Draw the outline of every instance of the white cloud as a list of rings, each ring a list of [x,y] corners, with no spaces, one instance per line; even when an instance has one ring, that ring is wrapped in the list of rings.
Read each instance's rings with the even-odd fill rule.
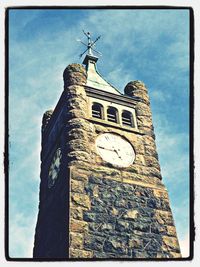
[[[119,90],[123,93],[124,93],[124,89],[127,83],[135,79],[136,79],[134,73],[131,73],[131,75],[127,72],[126,71],[122,66],[118,65],[115,69],[110,72],[109,73],[107,76],[107,81],[112,82],[113,80],[113,85]]]
[[[32,217],[33,216],[27,216],[22,213],[18,212],[14,217],[12,221],[12,224],[10,224],[9,233],[9,240],[10,246],[9,251],[9,255],[11,258],[28,257],[32,257],[33,246],[34,242],[34,233],[36,222]]]
[[[171,96],[170,94],[165,92],[166,91],[161,89],[161,88],[159,89],[154,89],[151,93],[151,99],[155,100],[154,101],[163,102],[170,101],[168,100],[172,97]]]
[[[189,234],[186,234],[183,239],[180,239],[179,242],[181,250],[182,257],[189,257],[190,253],[189,245],[190,246]]]

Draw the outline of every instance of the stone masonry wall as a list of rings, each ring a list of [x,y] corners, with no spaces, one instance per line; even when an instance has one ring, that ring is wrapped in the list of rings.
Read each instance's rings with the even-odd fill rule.
[[[161,180],[161,174],[155,142],[149,100],[147,90],[144,84],[138,81],[129,83],[125,89],[125,94],[136,96],[140,99],[135,104],[139,132],[131,132],[124,129],[115,129],[110,125],[97,124],[88,120],[88,102],[84,87],[86,80],[85,70],[81,65],[73,64],[68,67],[64,73],[65,89],[67,93],[66,145],[68,153],[67,157],[70,170],[70,195],[69,258],[172,258],[181,256],[171,211],[167,192]],[[95,146],[95,140],[98,135],[106,132],[113,132],[120,135],[129,140],[134,146],[136,158],[133,164],[127,168],[115,167],[103,161],[96,151]]]
[[[56,129],[62,126],[62,134],[53,130],[54,135],[52,140],[62,146],[63,161],[59,177],[51,191],[47,189],[48,169],[52,156],[47,157],[47,161],[43,159],[41,170],[40,205],[35,241],[34,257],[42,257],[71,258],[176,258],[181,256],[175,228],[169,202],[168,194],[163,184],[157,152],[148,92],[144,84],[139,81],[129,82],[125,88],[125,94],[131,97],[137,97],[134,103],[138,128],[132,131],[125,128],[115,128],[112,123],[107,122],[97,123],[89,118],[89,103],[85,88],[87,76],[84,66],[77,64],[71,64],[65,70],[63,75],[64,81],[64,93],[61,98],[63,102],[61,106],[63,111],[62,116],[51,126]],[[95,141],[98,135],[109,132],[117,134],[125,138],[133,145],[136,156],[134,163],[126,168],[120,168],[102,160],[96,150]],[[52,110],[43,115],[42,137],[48,135],[48,125],[51,120]],[[48,154],[49,143],[43,149]],[[58,115],[54,109],[53,115]]]
[[[70,216],[71,220],[70,233],[70,257],[76,258],[167,258],[180,257],[180,252],[173,220],[169,204],[168,195],[165,189],[141,186],[131,180],[124,182],[115,180],[115,176],[104,176],[94,170],[90,172],[81,168],[81,165],[79,169],[73,168],[71,172],[71,205]]]

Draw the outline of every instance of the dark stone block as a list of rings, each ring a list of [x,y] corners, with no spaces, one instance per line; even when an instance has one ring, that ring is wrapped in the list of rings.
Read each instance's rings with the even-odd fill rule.
[[[120,239],[115,237],[113,237],[109,239],[104,242],[103,251],[105,252],[109,252],[117,254],[127,254],[127,252],[128,252],[126,248],[127,248],[127,241],[126,241],[121,238]]]
[[[129,248],[131,249],[135,248],[133,249],[143,249],[144,247],[142,238],[139,237],[135,235],[131,234],[131,236],[129,238]]]
[[[151,224],[152,222],[152,218],[148,217],[139,217],[141,218],[137,219],[138,223]]]
[[[89,222],[88,225],[89,232],[98,232],[99,226],[100,228],[101,223],[91,222]]]
[[[126,221],[120,221],[120,220],[116,222],[116,226],[115,227],[116,231],[123,232],[127,231],[127,229],[128,231],[130,227],[130,223]]]
[[[104,200],[111,199],[112,200],[116,198],[116,194],[110,190],[106,190],[102,192],[101,193],[102,200],[106,199]]]
[[[161,209],[167,211],[171,211],[169,204],[170,203],[164,200],[161,200],[160,203]]]
[[[136,186],[134,193],[135,196],[140,197],[142,196],[146,196],[144,192],[145,192],[145,189],[141,187]]]
[[[88,225],[89,233],[95,235],[101,236],[103,237],[107,237],[109,235],[115,235],[116,233],[114,229],[114,225],[116,224],[110,223],[98,223],[90,222]]]
[[[141,223],[131,222],[130,225],[131,230],[137,230],[142,232],[146,232],[146,233],[150,232],[150,226],[149,224]]]
[[[128,201],[127,201],[123,199],[118,199],[120,200],[117,199],[114,204],[115,207],[123,208],[128,209],[129,208]]]
[[[147,252],[148,254],[148,258],[152,259],[153,258],[157,258],[157,251],[151,251],[151,250]]]
[[[114,197],[113,199],[106,198],[102,200],[104,201],[104,202],[107,207],[107,211],[108,210],[112,207],[114,206],[115,201]]]
[[[145,258],[149,258],[149,256],[147,252],[142,250],[137,250],[133,249],[132,252],[132,257],[135,258],[141,258],[141,259]]]
[[[134,191],[124,191],[122,192],[121,193],[121,197],[126,199],[132,201],[134,200],[136,196],[135,197]]]
[[[148,252],[149,253],[153,251],[159,252],[157,251],[162,251],[162,248],[160,244],[154,239],[148,239],[143,241],[144,245],[144,250]]]
[[[101,213],[89,212],[85,212],[83,216],[83,219],[88,222],[106,223],[115,223],[116,219],[117,218],[109,216],[107,213]]]
[[[154,198],[155,199],[148,199],[147,202],[147,206],[151,208],[157,209],[160,208],[160,202]]]
[[[133,235],[135,235],[139,237],[139,238],[146,239],[155,239],[159,242],[158,243],[162,244],[162,240],[162,236],[160,236],[157,234],[149,232],[144,232],[136,230],[133,230]],[[159,239],[160,237],[161,239]]]
[[[107,179],[103,179],[103,183],[106,185],[108,185],[112,187],[117,187],[119,183],[120,185],[120,182],[117,182],[113,180]],[[114,176],[117,174],[118,176],[118,173],[114,171],[109,175]]]
[[[161,246],[162,248],[163,242],[162,235],[156,234],[155,233],[153,237]]]
[[[92,211],[98,213],[105,213],[106,212],[106,208],[100,205],[92,205],[91,208]]]
[[[123,192],[126,193],[126,192],[130,194],[131,193],[133,193],[136,187],[135,185],[123,184],[122,183],[121,187],[120,187]]]
[[[88,222],[98,222],[96,223],[106,222],[110,220],[112,221],[115,219],[108,218],[110,217],[106,214],[102,213],[89,212],[85,212],[83,216],[83,219]]]
[[[110,187],[109,190],[112,194],[114,194],[118,197],[123,196],[124,192],[122,188],[120,187],[122,186],[112,186],[114,187]]]
[[[153,223],[152,225],[151,223],[151,232],[153,233],[167,235],[167,228],[163,225],[161,225],[157,223]]]
[[[89,179],[89,183],[100,184],[102,184],[102,180],[103,179],[99,178],[93,176],[90,176]]]
[[[100,193],[99,194],[100,199],[104,202],[104,204],[108,207],[114,206],[114,203],[117,198],[117,196],[113,193],[109,191],[105,191],[107,190],[104,191]]]
[[[84,221],[89,222],[96,222],[96,216],[97,218],[96,213],[86,212],[83,214],[83,217]]]
[[[95,186],[94,184],[87,184],[85,187],[86,193],[87,193],[91,196],[93,196],[93,193]]]
[[[139,217],[143,218],[148,217],[152,218],[152,220],[155,213],[153,209],[148,207],[140,207],[138,208],[139,216]]]
[[[112,256],[108,256],[108,254],[100,252],[94,252],[94,256],[92,257],[97,258],[109,258],[110,257],[111,259]],[[117,255],[113,255],[113,258],[116,256]]]
[[[143,250],[151,240],[151,238],[144,238],[142,239],[143,245]]]
[[[142,196],[149,198],[153,198],[154,197],[153,190],[149,189],[143,189]]]
[[[116,218],[117,217],[113,216],[112,217],[107,214],[106,214],[105,218],[106,218],[105,222],[111,223],[115,224],[116,222]]]
[[[140,205],[139,201],[138,201],[134,199],[132,201],[130,200],[127,201],[127,208],[130,209],[136,208],[140,207]]]
[[[109,207],[108,205],[107,210],[107,214],[112,217],[116,219],[120,218],[125,212],[127,210],[123,208],[117,208],[113,206],[114,207]]]
[[[112,258],[116,258],[114,259],[119,258],[126,258],[129,256],[125,255],[118,255],[110,253],[106,253],[102,252],[104,253],[98,252],[95,251],[94,254],[94,258],[108,258],[106,259]]]
[[[147,203],[147,199],[143,197],[140,197],[138,201],[140,204],[140,206],[145,207],[146,207]]]
[[[110,223],[102,223],[99,228],[98,228],[100,232],[108,234],[113,233],[114,233],[114,225],[116,224]]]
[[[94,206],[98,206],[107,207],[103,200],[100,198],[96,198],[92,197],[91,201],[91,205]]]
[[[85,237],[84,242],[84,248],[93,250],[102,251],[102,249],[105,238],[98,236],[89,235]]]
[[[133,230],[132,234],[133,233],[135,235],[140,237],[141,239],[143,235],[144,238],[145,237],[144,232],[139,231],[137,230]]]

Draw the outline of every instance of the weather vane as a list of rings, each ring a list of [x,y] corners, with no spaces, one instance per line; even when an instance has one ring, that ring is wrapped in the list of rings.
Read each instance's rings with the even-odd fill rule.
[[[83,32],[86,36],[88,40],[88,44],[86,44],[79,39],[76,40],[80,42],[83,44],[83,45],[87,47],[87,48],[84,52],[79,55],[81,59],[81,57],[88,51],[88,55],[93,55],[92,51],[96,52],[97,54],[102,55],[101,53],[94,49],[95,43],[99,40],[101,36],[99,36],[94,40],[96,41],[92,41],[91,38],[91,33],[89,32],[86,33],[83,29]]]

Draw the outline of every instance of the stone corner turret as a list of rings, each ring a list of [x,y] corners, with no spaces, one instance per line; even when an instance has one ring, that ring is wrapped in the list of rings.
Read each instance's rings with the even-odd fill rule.
[[[87,80],[87,76],[85,67],[81,64],[75,63],[68,65],[65,69],[63,73],[64,87],[64,89],[71,85],[85,85]]]
[[[125,86],[124,91],[125,95],[132,97],[136,97],[141,100],[143,100],[141,101],[147,104],[150,104],[148,93],[147,87],[146,86],[142,81],[136,80],[135,81],[131,81]]]
[[[46,128],[50,120],[53,113],[53,110],[48,110],[43,114],[42,123],[42,131],[43,133]]]

